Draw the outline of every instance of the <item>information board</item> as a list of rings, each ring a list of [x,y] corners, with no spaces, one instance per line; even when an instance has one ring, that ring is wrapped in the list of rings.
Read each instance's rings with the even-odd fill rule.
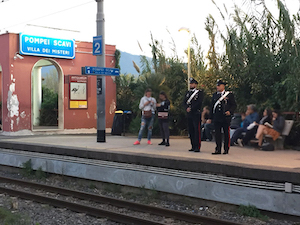
[[[120,74],[120,70],[117,68],[98,67],[86,66],[84,67],[82,67],[82,74],[89,75],[100,75],[115,76],[119,76]]]
[[[70,109],[74,109],[87,108],[87,88],[88,78],[85,76],[73,75],[69,75],[69,91],[70,89],[69,96],[69,105]]]

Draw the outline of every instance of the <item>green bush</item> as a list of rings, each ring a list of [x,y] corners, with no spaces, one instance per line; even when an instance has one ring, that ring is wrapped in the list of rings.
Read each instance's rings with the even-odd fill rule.
[[[13,213],[6,209],[2,207],[0,207],[0,223],[4,225],[29,225],[30,223],[30,219],[26,216],[22,216],[19,214]]]
[[[267,221],[268,219],[268,217],[266,216],[261,214],[260,210],[255,207],[256,206],[251,205],[245,206],[247,205],[240,205],[238,209],[238,213],[244,216],[247,216],[260,219],[260,220]]]
[[[55,91],[46,87],[43,87],[42,90],[42,100],[40,118],[39,117],[40,124],[38,125],[43,126],[57,126],[58,124],[58,119],[57,121],[58,115],[58,93],[55,93]]]
[[[35,171],[35,175],[37,179],[43,179],[47,178],[47,176],[46,172],[42,170],[42,167],[39,167],[38,170]]]
[[[31,177],[29,176],[33,175],[33,172],[31,160],[30,158],[29,160],[22,164],[22,172],[23,176],[27,177]]]

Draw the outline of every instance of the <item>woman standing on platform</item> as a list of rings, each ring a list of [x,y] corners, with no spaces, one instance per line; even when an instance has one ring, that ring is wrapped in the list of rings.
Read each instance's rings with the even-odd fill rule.
[[[162,138],[162,142],[159,144],[157,145],[165,145],[166,147],[170,146],[169,141],[169,118],[170,102],[167,97],[166,93],[162,91],[159,95],[160,103],[156,104],[158,113],[158,118],[160,129],[161,134]]]
[[[138,139],[135,143],[134,141],[134,145],[139,145],[142,138],[143,132],[146,126],[148,127],[148,131],[147,140],[148,138],[147,144],[150,145],[152,144],[151,141],[153,125],[155,116],[156,102],[155,98],[152,97],[152,91],[149,87],[147,90],[146,88],[145,95],[141,98],[140,102],[139,107],[142,111],[141,125],[138,136]]]

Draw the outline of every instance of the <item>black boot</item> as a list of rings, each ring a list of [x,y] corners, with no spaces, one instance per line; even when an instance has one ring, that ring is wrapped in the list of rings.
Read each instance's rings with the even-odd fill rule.
[[[168,139],[167,142],[165,144],[166,147],[170,146],[169,141]]]
[[[164,139],[162,142],[157,145],[165,145],[166,143]]]

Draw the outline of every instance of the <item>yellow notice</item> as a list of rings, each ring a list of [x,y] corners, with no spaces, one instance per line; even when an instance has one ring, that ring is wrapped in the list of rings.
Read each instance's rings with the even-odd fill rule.
[[[70,101],[70,108],[79,108],[79,101]]]
[[[87,108],[87,101],[79,101],[78,106],[78,108]]]

